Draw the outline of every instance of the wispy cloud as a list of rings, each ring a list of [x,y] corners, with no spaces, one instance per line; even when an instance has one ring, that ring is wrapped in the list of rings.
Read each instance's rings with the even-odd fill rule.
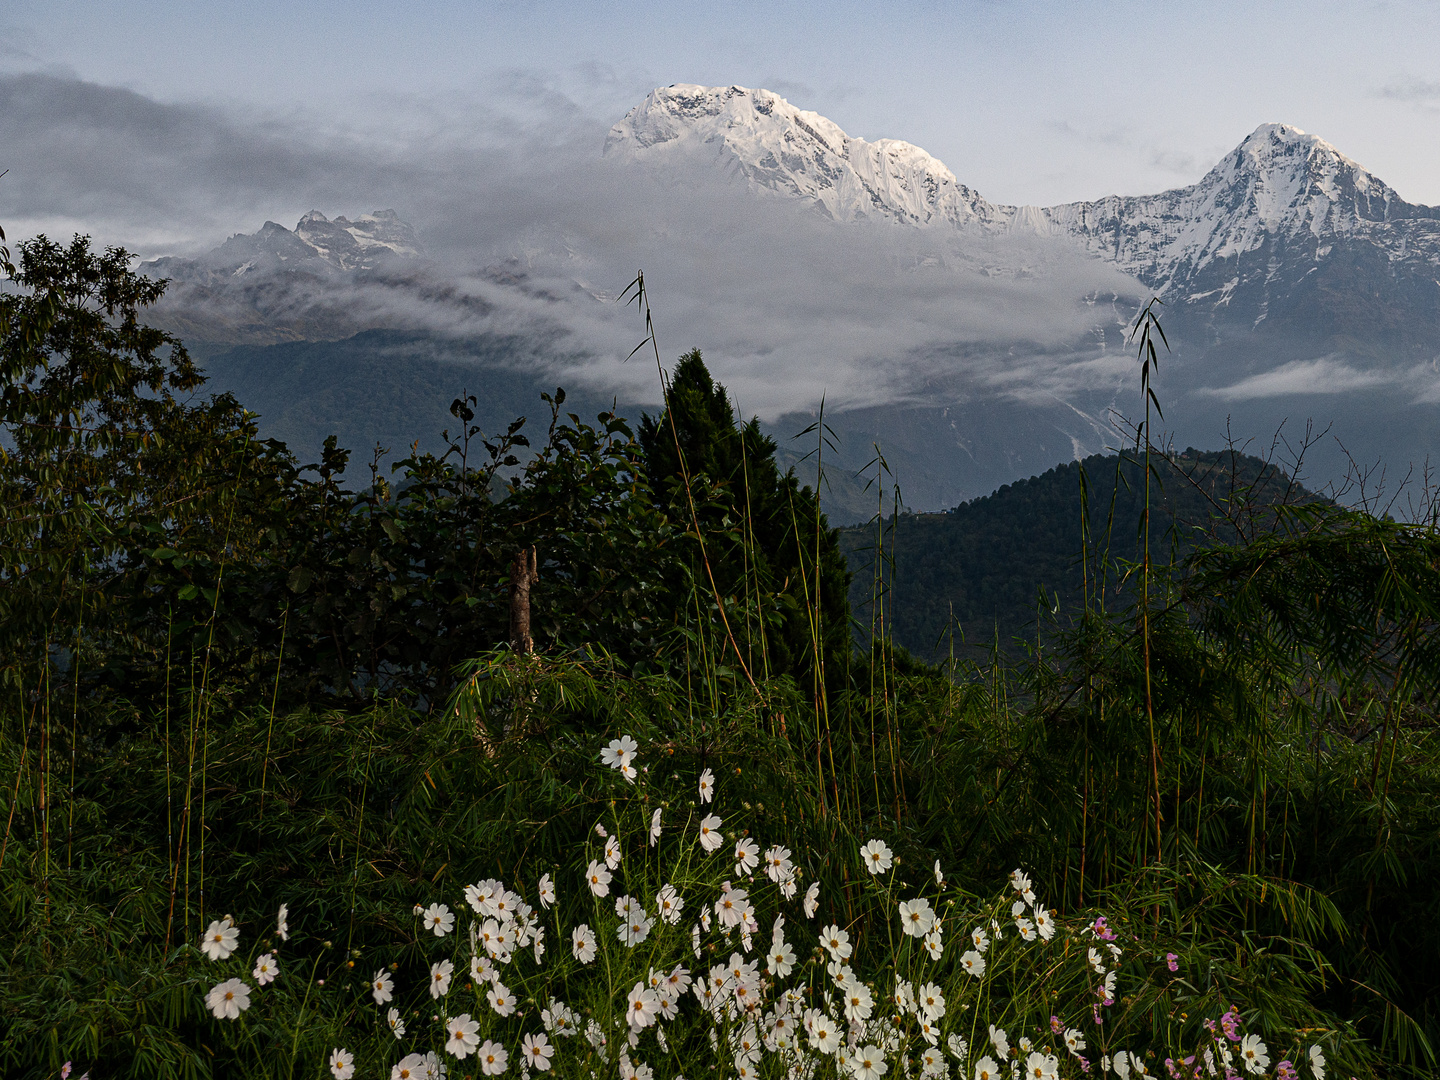
[[[1226,387],[1196,389],[1195,394],[1233,401],[1303,395],[1332,395],[1402,383],[1407,380],[1393,372],[1362,370],[1334,357],[1322,357],[1313,359],[1292,361],[1272,370],[1248,377]]]
[[[1376,92],[1380,97],[1416,105],[1429,109],[1440,109],[1440,81],[1429,81],[1413,75],[1405,75],[1380,88]]]

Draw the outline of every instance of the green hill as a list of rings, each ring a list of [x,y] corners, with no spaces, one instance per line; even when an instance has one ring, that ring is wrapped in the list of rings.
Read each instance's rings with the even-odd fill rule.
[[[1129,457],[1095,455],[1014,483],[942,513],[892,515],[883,524],[883,591],[878,588],[876,569],[880,537],[875,523],[841,529],[841,544],[853,573],[851,603],[863,637],[882,614],[893,639],[919,656],[938,659],[954,647],[1010,645],[1017,636],[1032,636],[1040,604],[1062,616],[1083,608],[1088,580],[1092,597],[1097,589],[1097,566],[1108,564],[1102,593],[1113,608],[1124,585],[1124,563],[1138,561],[1145,476],[1141,462]],[[1256,457],[1230,452],[1201,452],[1192,448],[1172,457],[1152,456],[1151,559],[1156,565],[1177,561],[1198,546],[1242,540],[1271,527],[1274,505],[1315,498],[1277,467]],[[1082,537],[1082,469],[1088,490],[1088,545]],[[873,597],[884,592],[884,611],[878,612]]]

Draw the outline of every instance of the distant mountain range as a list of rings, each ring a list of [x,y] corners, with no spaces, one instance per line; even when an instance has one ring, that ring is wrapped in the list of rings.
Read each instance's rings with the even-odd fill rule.
[[[1344,438],[1311,450],[1312,483],[1339,476],[1347,453],[1401,470],[1440,449],[1440,208],[1415,205],[1321,139],[1281,124],[1262,124],[1195,185],[1160,193],[1034,208],[991,203],[921,148],[894,139],[865,141],[763,89],[678,85],[656,90],[609,131],[602,153],[614,166],[655,176],[725,178],[757,198],[786,203],[844,226],[862,221],[985,245],[991,253],[1034,236],[1069,245],[1133,277],[1135,295],[1158,294],[1173,353],[1162,362],[1167,419],[1182,442],[1217,447],[1228,424],[1242,437],[1268,437],[1287,417],[1292,438],[1313,417]],[[458,384],[490,383],[495,407],[554,387],[556,350],[583,351],[587,344],[563,333],[523,340],[509,332],[431,331],[416,309],[482,318],[493,306],[429,261],[415,231],[389,210],[350,219],[311,212],[292,231],[270,221],[254,235],[235,235],[202,259],[161,259],[144,269],[175,281],[160,318],[194,344],[219,384],[252,401],[275,390],[246,384],[246,373],[278,365],[225,356],[230,347],[342,340],[359,331],[387,329],[425,338],[426,386],[452,362]],[[971,348],[936,341],[929,375],[890,404],[833,411],[826,418],[840,438],[828,504],[840,520],[857,520],[874,510],[843,472],[859,468],[881,444],[912,508],[940,509],[1120,441],[1108,424],[1109,410],[1137,407],[1134,387],[1120,381],[1133,302],[1099,294],[1076,298],[1094,309],[1090,327],[1062,351],[1074,374],[1062,390],[1023,393],[966,379],[977,358]],[[524,264],[475,268],[495,296],[534,296]],[[402,355],[389,367],[374,362],[374,337],[355,341],[368,377],[414,382]],[[317,444],[327,426],[364,434],[334,401],[307,420]],[[603,300],[577,279],[569,295],[543,297],[553,309]],[[347,379],[344,343],[323,350],[336,380]],[[378,400],[414,398],[373,384],[363,390]],[[785,437],[809,422],[797,416],[773,425]],[[992,367],[1008,363],[1003,341],[984,357]]]
[[[1383,270],[1381,279],[1368,282],[1393,297],[1402,292],[1406,316],[1421,322],[1401,331],[1440,352],[1440,208],[1408,204],[1389,186],[1322,139],[1285,124],[1262,124],[1196,184],[1154,195],[1110,198],[1045,207],[992,204],[921,148],[892,138],[870,142],[849,136],[832,122],[765,90],[678,85],[655,90],[610,131],[604,152],[652,168],[696,164],[741,176],[752,188],[799,199],[837,221],[875,219],[920,227],[1065,236],[1132,275],[1167,302],[1256,327],[1270,316],[1272,303],[1286,323],[1326,300],[1324,283],[1350,278],[1361,267]],[[1377,310],[1361,328],[1350,324],[1353,304],[1342,315],[1309,311],[1339,334],[1403,328]]]

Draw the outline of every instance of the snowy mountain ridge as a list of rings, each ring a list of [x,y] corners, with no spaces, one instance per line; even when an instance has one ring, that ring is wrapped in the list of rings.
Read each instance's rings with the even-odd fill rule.
[[[947,167],[920,148],[901,140],[884,139],[873,142],[851,137],[824,116],[797,108],[775,93],[735,86],[716,88],[679,84],[656,90],[611,129],[603,149],[606,155],[643,164],[666,164],[683,160],[736,173],[758,189],[768,189],[808,200],[838,222],[872,218],[925,226],[993,226],[1003,223],[992,205],[959,181]]]
[[[826,117],[797,108],[771,91],[681,84],[657,89],[610,130],[604,153],[645,166],[707,164],[743,178],[751,187],[804,199],[835,220],[880,219],[913,226],[1032,232],[1067,236],[1162,293],[1200,300],[1225,288],[1195,294],[1212,262],[1234,259],[1281,240],[1291,252],[1298,243],[1319,261],[1336,238],[1362,237],[1382,247],[1392,259],[1416,260],[1440,266],[1440,209],[1407,203],[1389,186],[1322,139],[1285,124],[1262,124],[1195,185],[1146,196],[1118,197],[1039,208],[990,203],[924,150],[903,141],[854,139]]]
[[[314,209],[301,218],[293,231],[269,220],[254,234],[234,234],[215,249],[196,259],[167,257],[145,265],[148,270],[177,279],[217,284],[224,278],[242,278],[260,271],[299,270],[323,273],[374,269],[387,261],[416,259],[424,253],[412,227],[400,219],[394,210],[378,210],[351,221],[342,215],[332,220]]]

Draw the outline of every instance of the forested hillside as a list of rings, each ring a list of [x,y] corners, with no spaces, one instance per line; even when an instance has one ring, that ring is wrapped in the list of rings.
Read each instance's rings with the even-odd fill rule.
[[[1119,607],[1127,581],[1125,565],[1138,563],[1146,489],[1143,461],[1129,454],[1090,457],[1008,485],[945,513],[892,515],[882,523],[841,529],[841,542],[852,572],[851,603],[863,635],[875,624],[918,656],[941,660],[952,648],[1011,646],[1018,636],[1032,640],[1045,612],[1067,623],[1087,605]],[[1301,505],[1315,498],[1272,463],[1238,452],[1202,452],[1191,448],[1177,455],[1152,454],[1149,533],[1151,561],[1162,566],[1177,563],[1198,547],[1248,541],[1274,525],[1277,505]]]

